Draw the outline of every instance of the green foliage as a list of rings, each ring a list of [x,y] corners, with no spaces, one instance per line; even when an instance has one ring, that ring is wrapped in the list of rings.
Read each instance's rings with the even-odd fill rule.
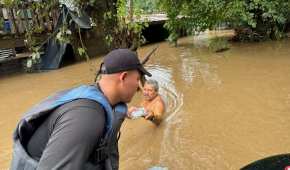
[[[7,8],[13,7],[14,5],[19,3],[21,1],[19,0],[1,0],[0,3],[2,4]]]
[[[165,10],[168,15],[169,20],[167,22],[165,26],[171,33],[169,40],[176,42],[179,36],[178,29],[185,29],[189,33],[194,34],[207,29],[213,29],[222,24],[226,24],[238,30],[237,33],[242,33],[244,29],[249,29],[246,34],[241,34],[242,39],[245,35],[246,36],[245,40],[251,40],[251,38],[258,39],[265,39],[269,38],[274,39],[282,38],[286,23],[290,21],[290,1],[288,0],[231,0],[194,0],[190,1],[186,0],[160,0],[160,7]]]
[[[116,16],[117,15],[116,17],[122,18],[126,18],[128,15],[126,5],[126,0],[117,0],[117,12]],[[112,11],[107,11],[110,12]]]
[[[59,31],[56,36],[56,39],[61,43],[70,43],[71,41],[71,37],[72,33],[71,30],[68,29],[66,25],[63,25],[59,30]]]
[[[82,55],[80,56],[85,55],[86,52],[84,48],[78,48],[78,51],[79,55]]]
[[[257,41],[270,38],[273,39],[279,39],[283,37],[285,31],[285,27],[290,18],[289,16],[290,12],[289,7],[290,4],[288,0],[274,0],[270,1],[264,0],[252,0],[248,1],[239,1],[240,6],[236,7],[232,4],[231,6],[236,8],[230,8],[228,15],[227,20],[230,21],[237,30],[237,33],[241,33],[238,38],[239,41],[244,39]]]
[[[81,56],[87,59],[88,61],[89,59],[89,58],[87,54],[87,49],[86,51],[85,47],[80,47],[77,49],[79,56]]]
[[[127,5],[127,0],[117,0],[116,5],[116,10],[106,10],[103,15],[103,19],[104,23],[103,30],[106,43],[110,49],[119,48],[127,48],[136,49],[141,44],[143,39],[141,35],[141,30],[148,25],[146,24],[148,23],[140,22],[135,22],[140,19],[141,13],[139,9],[134,9],[133,14],[133,18],[130,18],[129,9]]]
[[[37,67],[41,60],[40,55],[39,49],[38,47],[34,47],[32,50],[32,54],[31,57],[26,60],[26,71],[29,72],[33,72],[33,70],[37,69]]]
[[[141,14],[147,14],[158,13],[162,11],[159,8],[158,4],[158,0],[134,0],[134,9],[135,9],[139,10]]]

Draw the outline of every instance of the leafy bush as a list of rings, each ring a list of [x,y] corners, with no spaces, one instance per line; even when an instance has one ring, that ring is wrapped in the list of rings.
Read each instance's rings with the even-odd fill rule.
[[[286,24],[290,22],[290,0],[234,0],[230,1],[226,0],[195,0],[191,1],[185,0],[160,0],[160,7],[167,12],[169,19],[165,26],[170,32],[172,35],[172,41],[177,41],[179,28],[186,29],[188,33],[194,33],[203,31],[207,29],[213,29],[222,24],[225,24],[237,30],[237,40],[246,41],[252,41],[268,39],[268,38],[275,39],[282,38],[286,28]]]

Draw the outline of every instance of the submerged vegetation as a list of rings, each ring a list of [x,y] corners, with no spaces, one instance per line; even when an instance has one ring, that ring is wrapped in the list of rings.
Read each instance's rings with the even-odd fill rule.
[[[225,51],[229,49],[229,44],[227,39],[223,37],[215,37],[209,40],[209,49],[214,52],[221,52]]]

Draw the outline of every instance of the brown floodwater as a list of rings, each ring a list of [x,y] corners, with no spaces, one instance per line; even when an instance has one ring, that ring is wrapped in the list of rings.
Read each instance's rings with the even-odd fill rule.
[[[225,170],[238,169],[253,161],[276,154],[289,153],[290,149],[290,137],[289,133],[290,125],[290,39],[275,42],[271,41],[259,43],[234,43],[230,45],[230,50],[220,53],[213,53],[208,50],[208,38],[215,34],[206,33],[195,38],[191,37],[182,38],[177,48],[171,46],[166,42],[158,43],[159,47],[146,67],[153,73],[153,78],[158,80],[160,84],[160,93],[166,102],[167,110],[163,123],[158,127],[150,122],[143,119],[131,120],[126,120],[123,125],[121,138],[119,142],[120,150],[120,168],[125,170],[146,169],[155,166],[162,166],[170,169],[189,169],[199,170],[212,169]],[[0,92],[1,96],[0,113],[0,169],[8,169],[11,160],[12,134],[14,128],[21,115],[34,104],[53,92],[74,86],[91,83],[94,78],[94,72],[89,63],[79,63],[57,70],[48,72],[8,76],[0,78]],[[140,48],[139,53],[142,57],[157,44],[153,44]],[[137,94],[130,105],[137,105],[141,99],[141,94]],[[99,65],[101,58],[92,60],[92,65]]]

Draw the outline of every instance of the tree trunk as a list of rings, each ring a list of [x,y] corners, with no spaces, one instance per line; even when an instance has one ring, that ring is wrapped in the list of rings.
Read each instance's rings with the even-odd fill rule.
[[[129,18],[130,22],[133,22],[134,17],[133,19],[134,15],[134,11],[133,4],[134,6],[133,0],[128,0],[130,1],[129,4]]]

